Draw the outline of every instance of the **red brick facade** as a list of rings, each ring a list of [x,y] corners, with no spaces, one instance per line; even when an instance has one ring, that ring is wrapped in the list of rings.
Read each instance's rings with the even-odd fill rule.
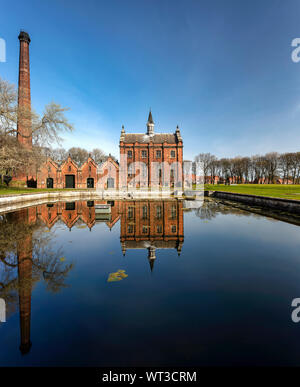
[[[102,184],[105,190],[107,187],[107,180],[113,176],[115,179],[115,188],[118,188],[119,170],[118,164],[109,156],[106,161],[99,165],[98,166],[90,156],[87,161],[79,167],[69,155],[68,159],[59,165],[49,158],[47,160],[39,169],[37,173],[37,188],[76,188],[74,189],[88,188],[92,189],[96,187],[98,182]]]
[[[116,162],[110,157],[108,157],[108,159],[101,164],[100,164],[98,169],[97,184],[97,188],[100,189],[118,189],[119,187],[119,164]]]
[[[154,124],[151,111],[150,111],[147,124],[147,134],[126,134],[123,126],[120,138],[120,166],[122,171],[127,171],[127,173],[123,172],[120,183],[120,187],[127,187],[135,179],[134,185],[137,187],[143,187],[170,186],[174,186],[174,180],[182,181],[183,143],[180,131],[178,125],[174,134],[166,133],[154,134]]]

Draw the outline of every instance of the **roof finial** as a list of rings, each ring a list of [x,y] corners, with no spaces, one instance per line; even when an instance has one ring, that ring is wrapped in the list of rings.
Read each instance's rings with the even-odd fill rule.
[[[121,133],[120,140],[120,141],[124,141],[125,139],[125,132],[124,125],[122,125]]]

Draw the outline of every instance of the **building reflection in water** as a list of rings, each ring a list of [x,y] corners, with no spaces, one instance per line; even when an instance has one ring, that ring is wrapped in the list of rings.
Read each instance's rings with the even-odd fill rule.
[[[37,210],[39,218],[47,225],[49,229],[59,220],[62,220],[71,231],[72,227],[81,222],[87,225],[91,231],[96,222],[105,222],[110,229],[121,219],[120,232],[120,242],[124,257],[128,249],[143,249],[148,251],[148,260],[152,271],[157,249],[176,249],[179,255],[180,255],[184,239],[183,200],[169,200],[152,200],[92,201],[62,202],[39,206]],[[111,212],[98,214],[95,211],[95,204],[109,204],[111,208]]]
[[[181,251],[184,239],[183,216],[183,202],[176,200],[165,200],[163,201],[151,200],[145,201],[124,201],[120,203],[121,217],[121,225],[120,238],[123,255],[125,255],[128,249],[148,249],[148,258],[151,270],[153,269],[157,249],[176,249],[179,256]]]
[[[0,294],[10,305],[12,312],[17,301],[15,296],[17,292],[20,321],[20,350],[22,354],[29,353],[31,346],[30,332],[31,318],[31,297],[34,284],[41,280],[45,281],[49,290],[56,292],[65,286],[64,281],[72,268],[72,264],[65,264],[60,261],[61,251],[52,251],[49,245],[51,234],[44,234],[45,228],[51,229],[58,221],[63,222],[71,231],[74,226],[86,225],[90,230],[99,222],[105,222],[110,231],[120,219],[120,242],[123,255],[130,249],[141,249],[147,251],[148,260],[152,272],[158,249],[176,249],[179,256],[181,251],[184,239],[183,208],[183,202],[178,200],[168,200],[85,201],[50,203],[24,209],[15,212],[2,215],[0,222],[0,230],[2,237],[0,241],[0,265],[4,265],[0,270]],[[97,213],[94,207],[98,204],[108,204],[110,208],[110,213]]]

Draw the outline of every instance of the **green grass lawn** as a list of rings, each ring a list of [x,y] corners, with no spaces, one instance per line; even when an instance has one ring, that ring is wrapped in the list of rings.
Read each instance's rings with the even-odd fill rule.
[[[300,200],[300,185],[291,185],[269,184],[242,184],[226,186],[224,185],[216,185],[206,184],[205,187],[206,190],[217,191],[224,191],[236,193],[246,194],[253,195],[274,197],[288,199]]]
[[[236,193],[240,193],[254,195],[274,197],[290,199],[300,200],[300,185],[283,185],[267,184],[263,185],[259,184],[243,184],[226,186],[224,185],[216,185],[206,184],[205,187],[206,190],[217,191],[224,191]],[[45,189],[27,188],[23,188],[0,186],[0,195],[26,194],[38,192],[47,192],[68,191],[89,190],[87,189]]]

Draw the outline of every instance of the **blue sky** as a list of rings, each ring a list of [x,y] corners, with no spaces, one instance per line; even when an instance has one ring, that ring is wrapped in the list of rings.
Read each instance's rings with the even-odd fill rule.
[[[83,1],[27,0],[2,3],[0,18],[0,37],[6,40],[6,63],[0,63],[0,76],[16,84],[18,75],[18,33],[21,28],[30,34],[32,104],[39,113],[50,100],[71,108],[68,117],[77,130],[65,136],[64,147],[79,146],[88,148],[99,147],[118,156],[118,143],[122,123],[128,132],[144,132],[148,111],[151,106],[157,132],[174,131],[178,123],[181,129],[184,142],[184,158],[190,159],[199,152],[211,152],[219,157],[263,153],[270,151],[300,151],[300,64],[291,60],[292,40],[300,36],[300,0],[262,0],[258,1],[228,0],[137,0]]]

